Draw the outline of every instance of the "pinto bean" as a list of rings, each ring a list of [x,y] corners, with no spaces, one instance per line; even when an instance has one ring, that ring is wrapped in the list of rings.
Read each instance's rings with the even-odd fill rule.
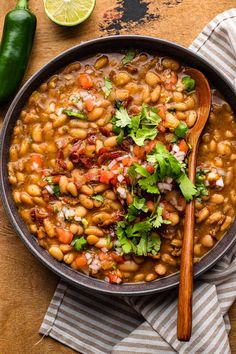
[[[88,196],[84,194],[80,194],[79,196],[79,200],[83,207],[85,207],[87,209],[92,209],[94,205],[93,206],[93,202]]]
[[[93,109],[88,115],[88,117],[90,121],[94,121],[98,120],[102,116],[104,112],[104,108],[100,107],[97,107]]]
[[[145,79],[146,83],[151,86],[156,86],[161,81],[159,76],[156,74],[150,71],[149,70],[146,74]]]
[[[39,186],[34,184],[29,185],[27,187],[27,191],[29,195],[33,197],[37,197],[41,195],[41,190]]]
[[[125,261],[125,262],[119,265],[119,269],[122,271],[133,272],[137,271],[139,269],[139,265],[133,261]]]
[[[88,235],[87,237],[87,241],[90,245],[94,245],[98,243],[99,241],[99,237],[98,237],[94,235]]]
[[[75,197],[79,194],[78,193],[75,183],[71,182],[69,182],[67,186],[67,191],[72,194],[73,197]]]
[[[145,280],[146,281],[148,282],[153,281],[156,279],[157,279],[157,275],[153,273],[150,273],[146,275]]]
[[[94,63],[94,68],[97,70],[99,70],[103,68],[109,64],[109,60],[107,56],[104,55],[102,56],[96,60],[95,65]]]
[[[210,199],[211,202],[215,204],[220,204],[224,203],[224,196],[220,194],[215,193],[215,194],[212,195]]]
[[[200,241],[202,245],[208,248],[209,248],[213,247],[214,243],[214,241],[211,235],[206,235],[202,237],[201,241]]]
[[[204,207],[204,208],[200,210],[197,214],[196,223],[200,223],[204,221],[209,215],[210,213],[207,207]]]
[[[100,237],[104,236],[104,232],[102,230],[95,226],[90,226],[85,230],[85,234],[88,235],[95,235],[99,237]]]
[[[157,274],[161,275],[161,276],[166,274],[167,268],[165,265],[161,264],[157,264],[155,267],[155,270]]]
[[[231,218],[233,217],[227,216],[226,217],[222,225],[221,226],[221,231],[223,231],[227,230],[227,229],[230,225],[231,224],[233,219]]]
[[[61,250],[58,246],[52,246],[48,249],[50,250],[48,250],[52,257],[53,257],[59,261],[62,261],[64,256],[62,251]]]
[[[69,181],[68,183],[68,178],[65,176],[61,176],[59,181],[59,185],[60,193],[62,194],[66,194],[67,192],[67,188]]]
[[[93,195],[93,188],[89,186],[85,185],[84,185],[80,188],[80,192],[87,195]]]
[[[111,219],[110,218],[110,214],[106,212],[98,212],[100,213],[96,213],[92,218],[92,222],[95,224],[101,224],[107,220]]]
[[[215,212],[209,216],[206,222],[208,224],[213,224],[219,222],[223,217],[223,215],[221,211],[217,211]]]

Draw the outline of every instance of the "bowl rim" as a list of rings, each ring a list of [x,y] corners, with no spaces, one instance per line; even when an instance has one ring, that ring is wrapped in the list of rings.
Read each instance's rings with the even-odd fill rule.
[[[179,285],[179,272],[172,274],[149,283],[126,283],[119,285],[109,284],[104,281],[93,278],[74,270],[68,266],[53,259],[37,242],[27,229],[25,224],[18,213],[10,191],[10,187],[7,177],[7,164],[9,152],[5,150],[6,143],[10,138],[10,132],[15,124],[16,119],[12,119],[20,112],[33,90],[34,86],[39,87],[41,83],[50,78],[54,74],[61,70],[67,65],[76,61],[68,59],[78,52],[87,51],[92,54],[87,55],[80,52],[78,60],[87,58],[92,56],[93,47],[103,47],[102,51],[96,49],[93,55],[100,53],[121,51],[124,44],[126,48],[135,47],[144,48],[143,50],[167,55],[169,49],[178,54],[176,55],[183,58],[179,60],[185,63],[191,59],[197,67],[201,66],[201,70],[208,73],[206,76],[216,77],[224,87],[224,91],[231,99],[231,106],[236,114],[236,93],[234,88],[228,79],[205,59],[191,50],[169,41],[148,36],[134,35],[121,35],[117,36],[111,36],[94,39],[81,43],[64,51],[52,59],[29,78],[17,94],[11,104],[7,112],[3,123],[0,140],[0,194],[6,214],[17,234],[33,255],[44,265],[73,286],[85,288],[92,291],[97,291],[105,294],[118,295],[145,295],[168,290]],[[194,266],[194,277],[197,277],[209,269],[232,247],[236,240],[236,222],[235,220],[224,237],[203,257],[199,263]],[[61,65],[63,59],[68,60],[68,63]],[[115,45],[120,48],[109,50]],[[169,56],[177,57],[170,52]],[[54,66],[58,66],[58,70],[54,70]]]

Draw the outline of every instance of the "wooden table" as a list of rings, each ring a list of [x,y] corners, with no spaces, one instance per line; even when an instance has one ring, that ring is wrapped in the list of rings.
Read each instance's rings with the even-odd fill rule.
[[[96,8],[91,18],[84,24],[75,28],[63,28],[54,24],[46,17],[43,7],[43,0],[30,0],[30,6],[38,18],[38,25],[36,39],[32,59],[27,74],[27,78],[56,55],[65,49],[91,38],[119,33],[126,34],[139,34],[150,35],[163,38],[188,46],[207,23],[219,13],[235,6],[235,0],[223,0],[219,1],[211,0],[142,0],[98,0]],[[0,316],[0,354],[53,354],[57,353],[66,354],[75,353],[74,351],[49,338],[45,338],[40,341],[41,336],[37,333],[59,278],[42,266],[28,251],[22,244],[14,232],[5,215],[2,207],[0,207]],[[236,306],[234,305],[230,312],[232,328],[230,337],[232,352],[236,354]],[[2,0],[0,10],[0,23],[1,33],[4,15],[15,6],[16,0]],[[1,120],[4,116],[4,112],[0,111]],[[139,6],[139,11],[132,11],[136,7]],[[127,23],[127,18],[133,20]]]

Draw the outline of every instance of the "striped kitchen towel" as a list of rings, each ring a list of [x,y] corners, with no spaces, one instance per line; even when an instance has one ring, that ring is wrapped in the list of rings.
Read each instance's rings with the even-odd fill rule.
[[[227,313],[236,296],[236,246],[210,271],[198,279],[195,283],[193,298],[193,329],[191,341],[186,343],[179,342],[176,337],[177,299],[177,290],[148,296],[120,298],[98,294],[92,294],[85,291],[76,289],[62,281],[59,284],[40,328],[40,333],[55,339],[83,354],[129,354],[140,353],[144,354],[169,353],[193,354],[197,353],[212,354],[229,354],[230,350],[228,336],[230,325]],[[222,13],[209,23],[189,48],[208,59],[219,69],[223,71],[234,84],[236,75],[236,8]]]

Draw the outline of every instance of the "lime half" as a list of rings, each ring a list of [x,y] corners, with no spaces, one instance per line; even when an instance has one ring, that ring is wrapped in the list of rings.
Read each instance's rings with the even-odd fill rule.
[[[48,17],[54,22],[60,25],[65,26],[74,26],[79,24],[83,22],[90,16],[94,9],[97,0],[44,0],[45,11]]]

